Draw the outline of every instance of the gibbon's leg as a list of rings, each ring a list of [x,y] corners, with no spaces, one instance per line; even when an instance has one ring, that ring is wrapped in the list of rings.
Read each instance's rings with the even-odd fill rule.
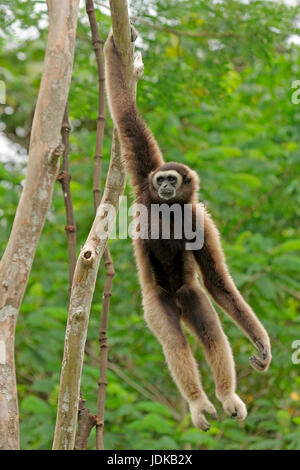
[[[264,371],[268,369],[272,359],[270,341],[268,334],[263,326],[251,308],[244,299],[234,283],[228,271],[223,251],[221,245],[218,231],[209,214],[205,211],[204,228],[204,245],[202,249],[193,252],[195,258],[200,268],[205,287],[215,300],[221,307],[245,333],[259,351],[259,356],[253,355],[250,359],[250,365],[259,371]]]
[[[203,345],[206,357],[213,374],[216,387],[216,396],[221,402],[225,412],[235,419],[242,420],[246,418],[247,414],[246,406],[235,392],[236,381],[234,361],[230,345],[226,336],[223,331],[217,314],[210,301],[199,285],[195,283],[189,286],[184,284],[177,292],[177,299],[178,305],[181,310],[183,320],[186,324],[197,336]]]
[[[207,421],[204,413],[208,413],[212,415],[215,420],[217,416],[215,408],[208,399],[202,387],[198,372],[196,363],[191,351],[188,341],[182,330],[180,322],[180,314],[175,302],[172,298],[153,282],[152,288],[143,289],[143,300],[145,316],[146,321],[149,327],[162,345],[164,353],[168,366],[175,381],[182,394],[188,402],[191,413],[193,424],[206,432],[211,426]]]

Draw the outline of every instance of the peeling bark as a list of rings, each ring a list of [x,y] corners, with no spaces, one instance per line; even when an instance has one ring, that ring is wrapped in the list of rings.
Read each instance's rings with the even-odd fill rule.
[[[1,347],[0,368],[0,449],[19,449],[18,409],[14,357],[14,341],[16,321],[27,283],[39,238],[52,197],[54,185],[57,177],[60,156],[63,150],[60,144],[60,129],[69,89],[72,72],[79,0],[48,0],[49,20],[49,32],[43,72],[37,103],[32,126],[27,172],[24,188],[20,199],[8,244],[0,264],[0,343]]]
[[[72,287],[65,341],[64,354],[61,374],[57,418],[53,445],[53,449],[72,450],[74,446],[80,390],[80,385],[85,344],[90,310],[100,261],[106,248],[109,233],[104,237],[99,238],[99,227],[103,227],[105,218],[103,212],[107,204],[115,208],[114,220],[119,206],[119,197],[123,194],[126,178],[117,131],[114,128],[110,165],[103,196],[91,229],[85,244],[81,251],[76,265]],[[111,4],[111,11],[113,28],[116,46],[126,68],[126,76],[134,94],[136,82],[140,75],[133,73],[133,45],[130,40],[130,26],[128,16],[127,0],[113,0]]]

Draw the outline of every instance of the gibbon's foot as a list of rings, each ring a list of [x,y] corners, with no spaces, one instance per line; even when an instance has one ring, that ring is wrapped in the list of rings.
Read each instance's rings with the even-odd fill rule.
[[[206,419],[204,413],[208,413],[208,414],[212,415],[212,419],[217,419],[217,413],[215,408],[211,402],[206,398],[199,398],[189,402],[189,406],[191,414],[192,421],[194,426],[206,432],[210,429],[211,425]]]
[[[131,42],[135,42],[136,38],[137,40],[138,34],[136,30],[132,24],[130,24],[131,34]]]
[[[269,344],[267,343],[263,340],[257,340],[256,343],[257,346],[259,351],[259,357],[255,355],[254,355],[249,359],[251,366],[255,369],[259,371],[266,371],[268,368],[271,362],[272,357]]]
[[[233,394],[228,397],[222,401],[223,408],[226,413],[234,419],[237,420],[244,420],[247,416],[247,410],[246,406],[242,400],[241,400],[237,394]]]

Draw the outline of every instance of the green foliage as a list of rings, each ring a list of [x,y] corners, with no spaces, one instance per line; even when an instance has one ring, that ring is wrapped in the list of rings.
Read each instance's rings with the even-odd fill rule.
[[[192,427],[186,406],[181,400],[166,368],[160,346],[144,324],[140,294],[130,240],[111,240],[110,245],[116,271],[111,302],[109,329],[110,350],[105,421],[105,448],[113,449],[300,449],[300,366],[292,363],[292,342],[299,338],[300,236],[300,147],[300,105],[291,104],[292,82],[300,76],[299,46],[290,47],[285,40],[289,33],[296,32],[293,21],[296,11],[278,2],[253,1],[249,3],[175,0],[146,2],[131,1],[132,14],[146,18],[155,11],[158,18],[149,18],[154,22],[192,33],[211,32],[201,37],[176,36],[138,24],[146,74],[139,84],[138,97],[139,104],[167,159],[186,163],[195,169],[201,177],[200,198],[206,203],[219,226],[231,271],[238,286],[270,332],[273,349],[273,361],[269,372],[261,375],[250,368],[248,360],[253,348],[238,329],[220,312],[221,318],[233,348],[237,366],[238,390],[248,407],[249,415],[245,423],[236,423],[225,417],[219,405],[219,418],[208,433],[202,433]],[[20,406],[22,447],[26,449],[50,449],[55,421],[59,379],[68,306],[68,276],[64,205],[58,184],[39,244],[17,326],[16,356]],[[0,106],[2,130],[11,142],[17,143],[15,160],[0,159],[0,255],[4,251],[22,187],[24,159],[41,73],[47,33],[45,8],[40,1],[26,2],[3,0],[0,9],[0,48],[1,52],[0,79],[6,81],[7,103]],[[96,121],[97,85],[96,64],[90,42],[86,17],[83,9],[80,13],[73,78],[70,92],[72,187],[79,248],[88,234],[93,218],[92,185]],[[98,369],[98,329],[104,273],[101,266],[91,314],[82,384],[83,393],[94,414],[96,409]],[[214,397],[213,381],[199,345],[191,338],[208,396]],[[111,135],[111,123],[109,118],[104,144],[104,175],[108,169]],[[101,35],[105,38],[110,22],[105,10],[97,12]],[[95,446],[92,434],[89,447]]]

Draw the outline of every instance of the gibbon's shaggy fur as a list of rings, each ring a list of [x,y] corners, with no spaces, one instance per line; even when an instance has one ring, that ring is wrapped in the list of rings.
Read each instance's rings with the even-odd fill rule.
[[[244,332],[259,351],[259,355],[250,357],[251,366],[260,371],[266,371],[271,361],[270,341],[266,331],[236,287],[228,271],[219,238],[219,234],[208,212],[204,208],[204,246],[197,251],[185,251],[185,239],[138,239],[134,241],[136,259],[142,291],[145,316],[146,322],[161,343],[170,371],[182,394],[188,402],[190,408],[192,420],[195,426],[205,431],[211,427],[206,419],[205,412],[216,418],[216,411],[203,390],[196,363],[182,328],[181,321],[197,336],[203,345],[206,357],[212,371],[216,387],[216,396],[221,402],[226,413],[235,419],[242,420],[247,416],[246,406],[235,392],[236,386],[235,368],[231,348],[222,328],[217,314],[211,302],[198,282],[197,271],[201,273],[204,286],[211,296]],[[197,202],[198,180],[196,173],[184,165],[172,162],[165,163],[157,143],[146,124],[139,115],[134,101],[125,80],[124,68],[115,47],[112,33],[110,33],[105,44],[106,85],[111,114],[118,131],[122,149],[122,153],[134,187],[136,203],[143,204],[149,209],[152,203],[191,203],[194,211]],[[132,41],[137,37],[132,27]]]

